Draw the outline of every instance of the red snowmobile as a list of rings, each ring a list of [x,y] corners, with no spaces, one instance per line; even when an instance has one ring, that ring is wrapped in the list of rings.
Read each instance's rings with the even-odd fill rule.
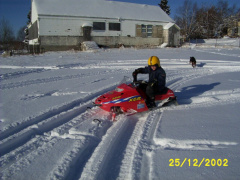
[[[127,79],[131,79],[127,77],[124,77],[124,78],[121,82],[116,88],[116,89],[108,92],[102,95],[95,100],[94,104],[98,106],[102,109],[111,113],[112,115],[112,120],[114,121],[116,116],[120,114],[122,114],[131,115],[136,113],[150,110],[147,106],[145,102],[146,98],[146,95],[144,91],[140,88],[141,84],[147,83],[146,81],[140,80],[127,84]],[[167,88],[166,88],[164,93],[156,95],[155,98],[155,102],[157,106],[156,108],[164,107],[173,104],[177,105],[177,101],[173,91],[171,89]]]

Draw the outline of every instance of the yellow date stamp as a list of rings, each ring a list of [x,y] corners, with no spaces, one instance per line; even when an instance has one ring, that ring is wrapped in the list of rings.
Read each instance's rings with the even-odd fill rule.
[[[169,166],[172,167],[181,167],[185,166],[194,167],[199,167],[203,166],[208,167],[227,167],[228,165],[228,159],[210,159],[206,158],[198,159],[194,158],[196,159],[187,158],[183,159],[174,158],[176,159],[169,159]]]

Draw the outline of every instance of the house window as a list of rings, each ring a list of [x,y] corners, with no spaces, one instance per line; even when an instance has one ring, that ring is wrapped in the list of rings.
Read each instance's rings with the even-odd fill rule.
[[[93,22],[93,30],[105,30],[106,29],[105,26],[105,22]]]
[[[109,30],[112,31],[121,31],[121,27],[120,23],[109,23]]]
[[[141,25],[141,30],[143,35],[144,34],[148,37],[152,37],[152,27],[154,26],[150,25]]]

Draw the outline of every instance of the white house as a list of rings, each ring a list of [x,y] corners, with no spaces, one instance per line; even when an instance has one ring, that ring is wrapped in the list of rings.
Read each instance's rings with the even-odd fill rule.
[[[32,0],[31,11],[31,23],[29,26],[29,45],[36,45],[47,50],[62,50],[79,47],[82,41],[94,41],[101,46],[110,46],[115,47],[122,44],[126,46],[160,45],[164,43],[164,42],[172,46],[178,46],[179,32],[179,28],[175,28],[174,34],[171,36],[171,27],[177,27],[172,19],[158,6],[154,6],[139,4],[101,0]],[[170,39],[174,36],[175,40]]]

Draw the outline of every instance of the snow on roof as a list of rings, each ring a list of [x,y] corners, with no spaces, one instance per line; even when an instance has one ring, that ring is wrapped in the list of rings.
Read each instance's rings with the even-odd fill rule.
[[[175,23],[170,23],[172,22],[169,23],[163,27],[163,29],[167,29],[171,28],[174,24]]]
[[[93,24],[91,23],[85,23],[81,26],[84,27],[93,27]]]
[[[174,25],[179,29],[181,28],[174,23],[170,22],[168,24],[163,27],[163,29],[167,30],[173,26]]]
[[[174,22],[160,7],[156,6],[147,5],[122,2],[109,1],[103,0],[32,0],[35,2],[38,15],[42,15],[65,16],[74,16],[79,17],[84,16],[84,17],[107,18],[126,19],[137,20],[153,21],[170,22]]]

